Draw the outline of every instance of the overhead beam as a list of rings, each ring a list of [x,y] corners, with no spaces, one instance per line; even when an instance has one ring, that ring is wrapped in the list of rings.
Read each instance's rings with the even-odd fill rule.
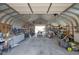
[[[73,22],[64,15],[60,16],[62,17],[69,20],[72,26],[71,29],[72,27],[72,34],[74,37],[74,26]]]
[[[11,9],[9,8],[1,10],[0,9],[0,13],[4,12],[5,11]]]
[[[52,4],[51,2],[48,8],[47,13],[49,12],[52,5]]]
[[[18,15],[15,15],[11,17],[18,19],[21,19],[22,22],[26,23],[26,21],[22,19],[17,17],[18,18],[14,17]],[[11,23],[13,20],[13,19],[9,22]],[[9,19],[10,19],[10,18],[9,17]]]
[[[75,3],[73,4],[62,12],[61,14],[60,12],[60,16],[62,14],[75,5]]]
[[[68,11],[70,10],[66,11],[74,14],[78,16],[79,16],[79,14],[78,14],[73,11]]]
[[[13,16],[14,18],[15,19],[11,19],[9,23],[11,24],[12,22],[16,20],[15,16],[17,15]],[[18,21],[18,18],[17,19]]]
[[[16,12],[12,12],[7,14],[6,14],[0,18],[0,21],[2,21],[5,16],[6,18],[6,16],[11,14]]]
[[[76,19],[76,21],[78,24],[79,27],[79,14],[77,14],[73,12],[69,11],[67,11],[67,12],[72,14],[76,16],[78,19]]]
[[[11,18],[15,18],[13,17],[19,15],[17,14],[15,15],[13,15],[6,19],[5,23]]]
[[[14,19],[12,18],[9,23],[9,24],[13,25],[11,24]]]
[[[13,10],[17,13],[19,14],[20,13],[13,8],[7,4],[6,4],[9,8]]]
[[[70,11],[66,11],[69,13],[71,13],[75,15],[79,18],[79,14],[75,14],[77,13]]]
[[[66,21],[68,20],[62,19],[56,19],[60,21],[61,20],[65,23],[70,26],[70,22]],[[62,17],[61,16],[61,18],[62,18]]]
[[[28,3],[27,3],[29,8],[30,8],[31,13],[33,14],[33,11],[31,5]]]
[[[0,3],[0,7],[1,6],[5,5],[5,3]]]
[[[75,5],[77,3],[73,3],[72,5],[63,11],[62,11],[58,17],[59,17],[65,12],[69,10],[67,9],[69,9]]]
[[[70,25],[73,25],[73,22],[65,15],[63,15],[59,16],[65,19],[72,24]]]
[[[72,8],[78,10],[79,10],[79,8],[75,7]]]
[[[70,18],[72,18],[72,19],[75,23],[77,27],[79,25],[76,19],[73,17],[69,15],[65,14],[62,14]]]

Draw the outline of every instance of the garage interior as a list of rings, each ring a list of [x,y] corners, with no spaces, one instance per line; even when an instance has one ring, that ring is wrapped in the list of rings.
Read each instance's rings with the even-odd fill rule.
[[[78,55],[79,53],[79,4],[77,3],[0,3],[0,54],[3,55]]]

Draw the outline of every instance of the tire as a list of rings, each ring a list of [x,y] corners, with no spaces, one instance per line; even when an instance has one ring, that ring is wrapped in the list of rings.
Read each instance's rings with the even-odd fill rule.
[[[69,46],[66,50],[69,52],[72,52],[74,50],[70,47]],[[69,49],[68,50],[68,48],[69,48]]]

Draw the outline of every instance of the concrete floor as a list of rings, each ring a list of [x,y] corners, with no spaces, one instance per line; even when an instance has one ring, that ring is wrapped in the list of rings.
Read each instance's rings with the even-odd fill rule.
[[[3,54],[6,55],[75,55],[79,54],[79,52],[73,52],[75,51],[71,52],[67,52],[64,48],[59,47],[57,42],[57,38],[50,39],[42,37],[41,38],[37,38],[31,37],[33,38],[27,39],[24,41],[18,46],[10,50],[6,53]]]

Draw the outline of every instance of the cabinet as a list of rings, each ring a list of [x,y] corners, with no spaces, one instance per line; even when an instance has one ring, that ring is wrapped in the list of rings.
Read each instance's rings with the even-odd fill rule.
[[[11,25],[2,23],[0,23],[0,31],[4,33],[8,33],[10,31],[11,27]]]

